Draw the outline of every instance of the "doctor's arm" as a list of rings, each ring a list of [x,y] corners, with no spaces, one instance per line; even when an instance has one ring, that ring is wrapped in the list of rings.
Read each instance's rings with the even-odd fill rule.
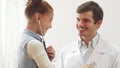
[[[120,50],[117,58],[117,67],[115,68],[120,68]]]
[[[64,68],[64,64],[63,66],[64,62],[63,58],[62,53],[60,53],[57,58],[56,65],[55,63],[55,68]]]
[[[114,48],[115,51],[113,52],[111,60],[113,61],[111,61],[112,63],[110,68],[120,68],[120,47],[118,45],[115,50]],[[115,45],[114,44],[114,46],[115,46]]]
[[[53,66],[49,59],[45,50],[42,43],[36,40],[33,40],[29,42],[28,43],[26,47],[26,50],[30,58],[32,58],[35,62],[37,64],[38,68],[53,68]]]

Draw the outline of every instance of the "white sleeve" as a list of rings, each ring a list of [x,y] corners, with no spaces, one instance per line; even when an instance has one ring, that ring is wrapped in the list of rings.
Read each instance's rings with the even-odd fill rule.
[[[62,54],[62,52],[61,52],[58,57],[57,60],[56,65],[55,63],[55,68],[64,68],[64,67],[63,63],[64,65],[63,61],[64,62]]]
[[[111,57],[112,62],[111,60],[112,63],[110,68],[120,68],[120,49],[119,45],[114,45],[115,48],[113,49],[116,50],[112,53],[114,53],[112,59]]]
[[[27,52],[30,58],[32,58],[36,63],[38,67],[39,68],[53,68],[52,64],[49,59],[45,50],[42,43],[37,40],[33,40],[29,42],[28,43],[26,47]]]
[[[117,62],[118,60],[117,68],[120,68],[120,47],[119,49],[119,54],[118,52]]]

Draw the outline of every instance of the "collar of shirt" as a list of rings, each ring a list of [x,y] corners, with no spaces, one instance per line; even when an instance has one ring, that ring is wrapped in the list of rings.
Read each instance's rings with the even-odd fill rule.
[[[42,44],[44,40],[44,37],[41,35],[37,34],[42,40]]]
[[[97,35],[89,42],[88,47],[85,45],[84,41],[80,40],[82,39],[78,40],[78,44],[81,50],[82,49],[86,49],[92,47],[94,48],[98,43],[99,39],[99,34],[95,34]]]
[[[24,31],[24,33],[30,35],[32,37],[33,37],[42,42],[42,36],[34,32],[29,29],[26,28]]]

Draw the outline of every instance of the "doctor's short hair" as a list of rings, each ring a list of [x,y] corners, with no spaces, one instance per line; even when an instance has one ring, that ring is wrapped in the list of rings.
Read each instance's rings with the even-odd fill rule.
[[[26,5],[25,12],[25,16],[30,19],[31,17],[32,19],[33,14],[37,12],[38,12],[42,15],[43,15],[50,12],[51,11],[53,11],[53,9],[51,5],[47,2],[44,0],[28,0]]]
[[[100,5],[93,1],[88,1],[84,3],[77,7],[77,8],[76,12],[79,13],[83,13],[88,11],[92,11],[93,14],[93,18],[95,23],[95,25],[97,21],[102,20],[103,20],[103,11],[101,7],[99,6]]]

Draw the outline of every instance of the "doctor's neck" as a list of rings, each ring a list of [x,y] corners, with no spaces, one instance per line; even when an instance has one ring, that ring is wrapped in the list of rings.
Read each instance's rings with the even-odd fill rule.
[[[92,40],[97,34],[96,32],[96,34],[89,36],[80,36],[81,40],[85,42],[84,43],[88,46],[90,41],[92,41]]]

